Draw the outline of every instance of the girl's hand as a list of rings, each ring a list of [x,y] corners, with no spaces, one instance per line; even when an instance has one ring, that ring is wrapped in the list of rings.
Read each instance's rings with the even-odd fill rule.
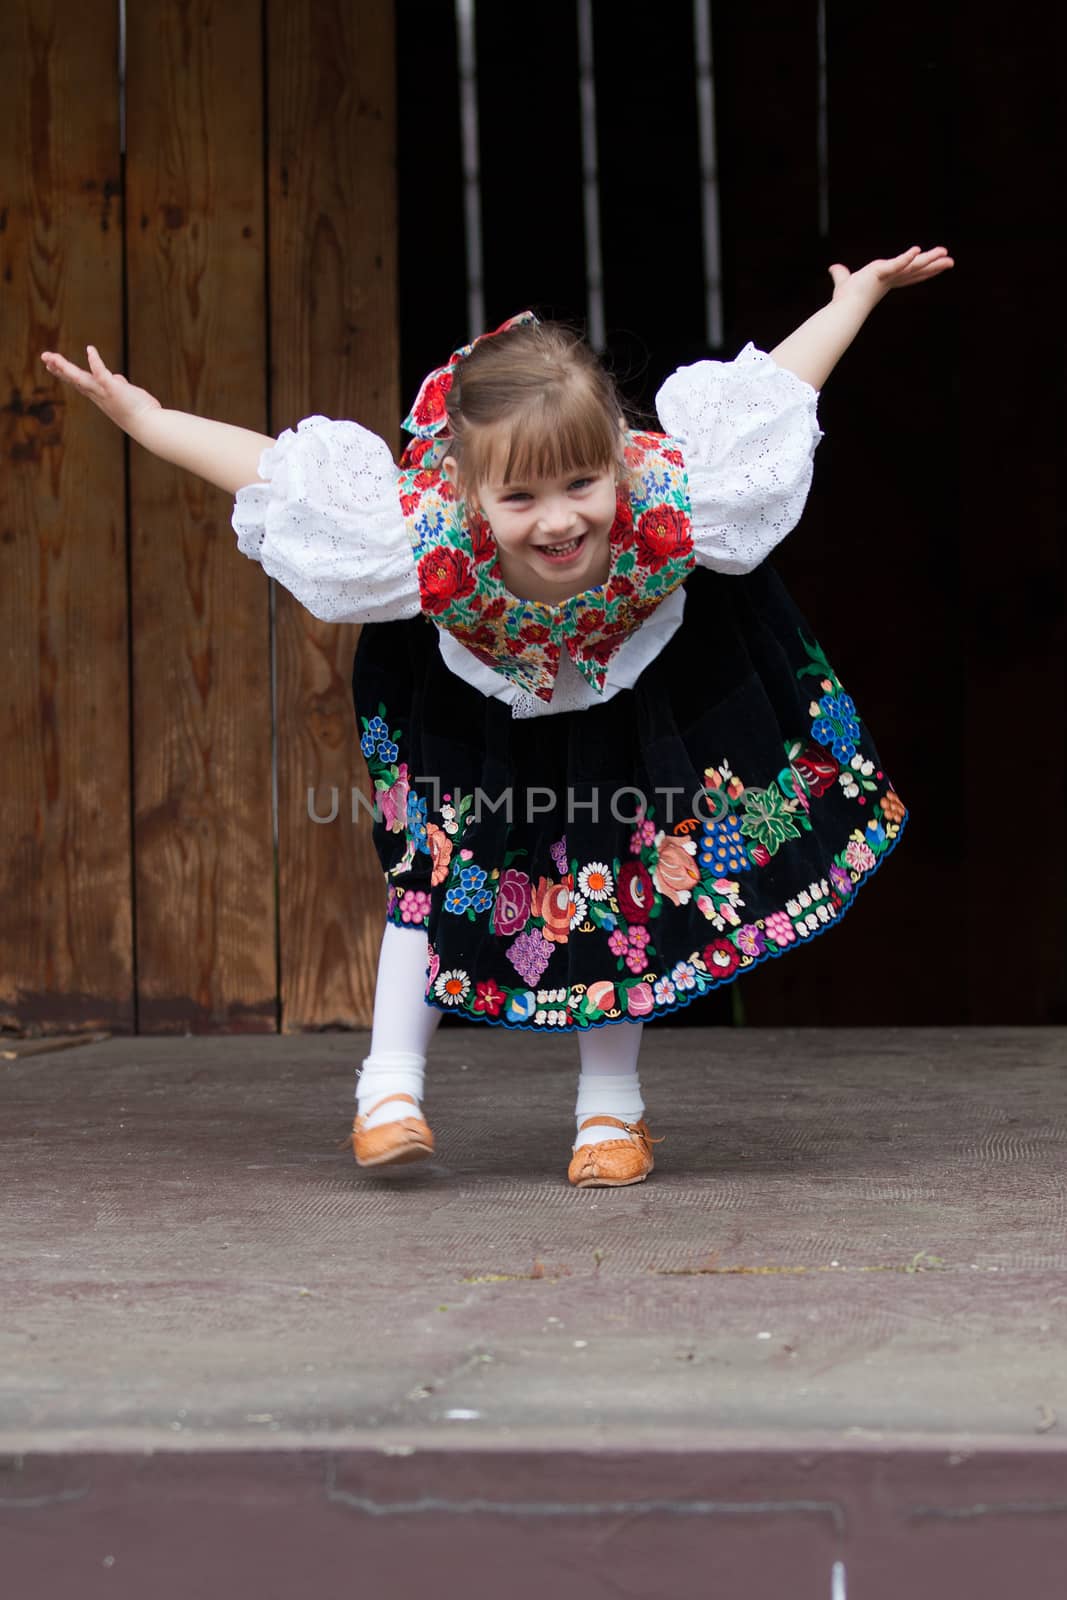
[[[923,252],[916,245],[895,258],[874,260],[853,274],[840,262],[829,267],[834,283],[833,301],[858,296],[872,304],[880,300],[890,289],[909,286],[935,276],[953,267],[954,262],[943,245]]]
[[[125,377],[110,372],[92,345],[86,347],[90,370],[86,372],[58,353],[43,352],[40,359],[48,371],[70,385],[91,400],[114,422],[126,432],[131,432],[136,418],[147,411],[162,409],[159,401],[145,390],[130,385]]]

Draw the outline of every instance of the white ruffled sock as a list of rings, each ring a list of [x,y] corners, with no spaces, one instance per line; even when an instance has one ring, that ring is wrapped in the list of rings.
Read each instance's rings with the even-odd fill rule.
[[[404,1101],[388,1100],[369,1116],[366,1125],[368,1129],[420,1113],[424,1089],[425,1057],[411,1052],[384,1051],[366,1058],[357,1074],[356,1100],[358,1113],[362,1115],[384,1098],[399,1093],[411,1094],[418,1103],[419,1110]]]
[[[441,1020],[442,1011],[425,1003],[425,984],[428,965],[428,939],[424,931],[385,924],[379,957],[370,1052],[357,1073],[356,1098],[358,1114],[364,1114],[387,1096],[403,1093],[412,1095],[418,1103],[417,1109],[406,1101],[389,1100],[368,1117],[367,1128],[421,1114],[427,1048]]]
[[[576,1130],[580,1130],[582,1121],[589,1116],[607,1114],[628,1122],[637,1122],[645,1110],[641,1093],[637,1064],[643,1029],[642,1023],[599,1027],[580,1036],[579,1045],[581,1063],[575,1112]],[[609,1140],[630,1137],[623,1129],[601,1124],[582,1131],[576,1131],[575,1149]]]

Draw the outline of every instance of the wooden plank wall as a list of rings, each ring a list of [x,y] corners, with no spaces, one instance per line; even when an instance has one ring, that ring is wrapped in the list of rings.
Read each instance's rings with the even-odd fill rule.
[[[137,447],[130,448],[130,542],[138,1016],[139,1032],[275,1030],[276,1014],[268,597],[261,572],[234,550],[228,495]],[[170,407],[266,432],[262,68],[258,0],[142,0],[128,12],[126,165],[129,373]],[[232,93],[235,64],[242,63],[240,94]]]
[[[355,418],[399,449],[400,410],[397,354],[394,25],[391,0],[349,5],[346,0],[269,0],[268,9],[270,74],[268,170],[270,213],[271,353],[271,434],[312,413]],[[351,693],[352,660],[359,629],[320,623],[276,584],[281,1014],[285,1030],[369,1022],[385,906],[383,880],[363,810],[354,826],[349,794],[354,783],[371,793],[357,741]],[[328,816],[331,789],[340,791],[339,816],[330,824],[311,822],[306,798],[309,788],[317,797],[316,815]]]
[[[122,439],[101,416],[62,393],[35,362],[39,348],[121,350],[132,377],[185,406],[275,434],[311,412],[355,417],[399,446],[398,424],[423,374],[469,335],[454,7],[401,0],[392,1],[148,0],[130,9],[127,161],[119,162],[114,0],[14,0],[0,15],[5,94],[0,116],[1,593],[5,659],[3,809],[0,1028],[227,1031],[348,1026],[369,1021],[382,901],[368,830],[347,823],[350,785],[364,784],[348,682],[357,629],[322,626],[234,549],[228,498],[132,450],[127,503]],[[593,0],[607,352],[632,401],[645,408],[675,364],[775,344],[830,297],[828,266],[944,241],[958,257],[954,274],[882,304],[824,390],[814,489],[802,521],[774,559],[869,724],[913,817],[899,854],[834,933],[797,959],[770,963],[682,1022],[816,1025],[1067,1022],[1064,853],[1056,845],[1064,804],[1063,332],[1058,307],[1063,258],[1050,208],[1064,14],[1004,13],[994,41],[953,12],[870,16],[837,0],[712,9],[724,325],[721,345],[705,343],[691,4],[649,10],[634,0]],[[524,307],[582,322],[586,316],[575,0],[544,0],[535,25],[514,30],[513,7],[477,0],[486,326]],[[818,156],[819,17],[825,21],[829,155],[825,193]],[[336,823],[311,822],[306,795],[326,814],[333,787],[341,797]],[[270,805],[276,744],[279,833],[275,852]]]
[[[63,0],[37,0],[0,7],[0,353],[0,626],[3,687],[0,709],[0,1029],[132,1031],[135,1027],[126,527],[122,436],[99,412],[73,404],[37,362],[40,349],[73,349],[90,338],[105,350],[119,350],[122,340],[122,249],[117,10]]]
[[[123,436],[93,407],[47,377],[36,355],[54,347],[83,362],[86,342],[168,405],[274,434],[314,411],[358,417],[398,445],[392,2],[262,5],[252,0],[146,0],[128,11],[125,174],[120,154],[117,4],[19,0],[0,19],[0,51],[8,80],[2,126],[5,411],[0,509],[7,688],[3,708],[5,821],[5,913],[0,931],[0,1029],[110,1028],[113,1032],[287,1031],[368,1023],[385,898],[368,828],[345,828],[351,784],[365,785],[348,686],[358,629],[320,624],[248,562],[235,548],[229,496],[132,446],[125,489]],[[330,827],[310,822],[307,790],[325,798],[340,790],[339,820]],[[272,803],[274,731],[278,741],[279,832],[276,862]]]

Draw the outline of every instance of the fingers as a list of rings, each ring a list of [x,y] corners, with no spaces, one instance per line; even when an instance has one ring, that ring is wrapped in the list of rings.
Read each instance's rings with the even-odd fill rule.
[[[103,362],[95,346],[89,345],[86,348],[90,369],[94,375],[101,379],[105,379],[112,376],[109,370]]]
[[[90,375],[57,352],[42,352],[41,359],[47,370],[75,387],[82,388],[92,383]]]
[[[910,275],[913,280],[918,280],[933,276],[955,265],[945,246],[937,246],[914,257],[910,264]]]
[[[120,384],[125,386],[127,381],[122,375],[112,373],[103,361],[96,347],[90,345],[86,347],[89,371],[80,367],[57,352],[47,351],[41,352],[40,358],[46,369],[83,393],[95,398],[102,396],[111,385]]]

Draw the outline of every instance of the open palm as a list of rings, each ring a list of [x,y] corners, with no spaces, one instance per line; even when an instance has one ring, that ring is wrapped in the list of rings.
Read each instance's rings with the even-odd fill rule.
[[[954,260],[943,245],[922,252],[916,245],[895,258],[874,260],[853,274],[844,264],[836,263],[830,266],[829,270],[834,282],[833,300],[857,294],[880,299],[891,289],[910,286],[938,275],[954,266]]]
[[[161,403],[145,390],[131,385],[124,376],[109,371],[95,347],[90,345],[86,347],[90,369],[86,371],[56,352],[41,352],[41,361],[48,371],[87,397],[121,428],[128,431],[132,420],[141,412],[161,408]]]

